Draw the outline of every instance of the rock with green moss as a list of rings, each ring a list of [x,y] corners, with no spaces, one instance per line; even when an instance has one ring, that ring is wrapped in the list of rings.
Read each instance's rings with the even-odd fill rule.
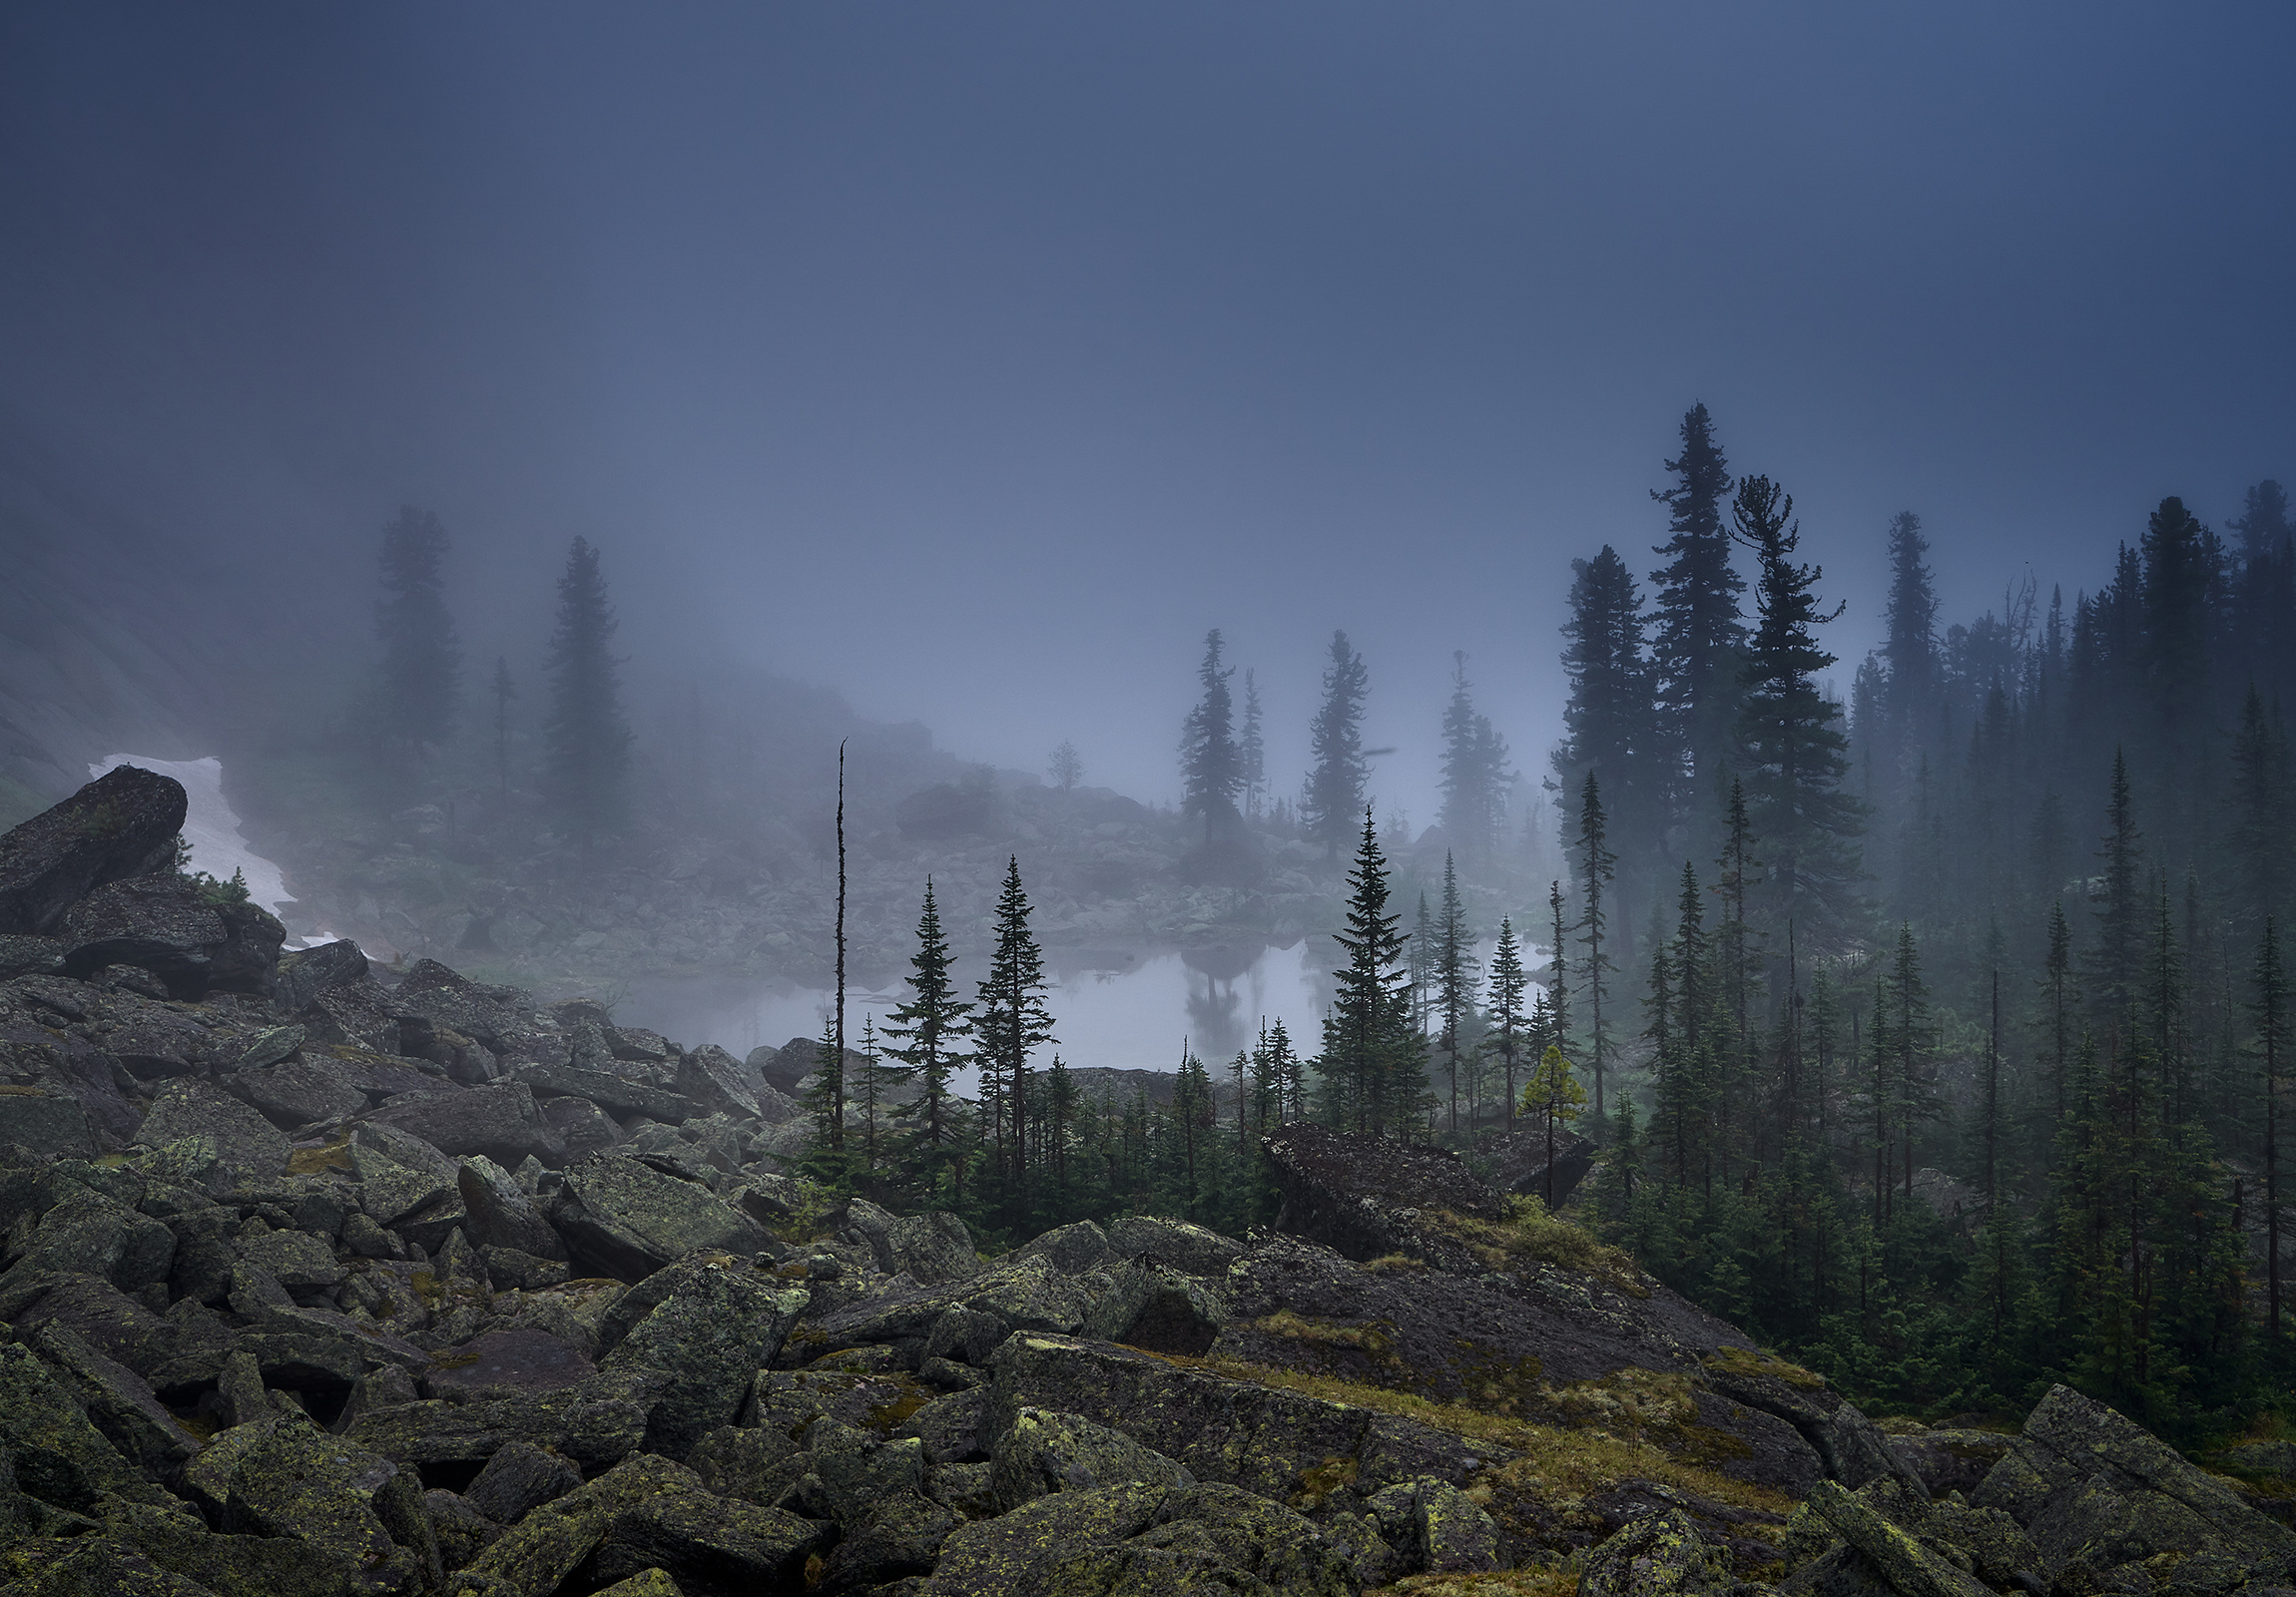
[[[168,1280],[176,1249],[176,1238],[166,1225],[102,1193],[72,1184],[60,1194],[60,1200],[42,1214],[11,1273],[27,1281],[40,1277],[76,1274],[102,1278],[129,1294]]]
[[[864,1517],[848,1527],[827,1560],[818,1589],[827,1597],[845,1593],[878,1591],[897,1581],[931,1574],[947,1537],[966,1521],[963,1514],[920,1490],[909,1488],[887,1492],[875,1500]]]
[[[1165,1217],[1136,1215],[1117,1218],[1107,1229],[1107,1243],[1113,1260],[1147,1259],[1189,1275],[1204,1277],[1223,1277],[1230,1266],[1245,1254],[1245,1245],[1237,1240],[1185,1221]]]
[[[1468,1494],[1445,1480],[1424,1477],[1384,1488],[1371,1497],[1367,1506],[1384,1539],[1413,1572],[1446,1573],[1491,1571],[1503,1567],[1503,1540],[1496,1524]]]
[[[1925,1545],[1920,1536],[1889,1519],[1870,1502],[1828,1480],[1814,1487],[1807,1503],[1847,1545],[1862,1555],[1885,1583],[1902,1597],[1987,1597],[1988,1587],[1973,1575]]]
[[[566,1255],[564,1244],[544,1214],[511,1173],[491,1159],[479,1154],[463,1161],[457,1173],[457,1187],[469,1216],[466,1229],[471,1239],[483,1248],[508,1249],[538,1259],[564,1262]]]
[[[90,1420],[84,1404],[67,1382],[25,1345],[0,1345],[0,1448],[13,1455],[17,1489],[54,1506],[83,1514],[94,1510],[100,1493],[111,1492],[136,1500],[151,1500],[156,1492]]]
[[[113,1535],[85,1534],[20,1542],[0,1557],[0,1576],[7,1576],[9,1597],[223,1597],[220,1593],[164,1568],[137,1544]]]
[[[293,1147],[288,1137],[247,1104],[197,1078],[179,1077],[163,1085],[138,1136],[143,1145],[156,1149],[188,1139],[212,1138],[220,1165],[258,1181],[274,1180],[285,1172]]]
[[[657,1370],[669,1378],[655,1407],[645,1443],[649,1450],[681,1458],[708,1432],[737,1418],[754,1372],[773,1363],[789,1332],[810,1302],[810,1295],[723,1253],[692,1257],[653,1275],[618,1303],[601,1337],[613,1339],[601,1362],[604,1369]],[[616,1336],[626,1305],[644,1310]]]
[[[1010,1261],[1028,1257],[1043,1257],[1065,1274],[1081,1275],[1101,1267],[1111,1258],[1109,1237],[1096,1223],[1086,1219],[1042,1233],[1005,1257]]]
[[[823,1546],[828,1529],[777,1510],[729,1501],[709,1493],[693,1472],[666,1459],[641,1454],[532,1512],[449,1583],[447,1593],[475,1597],[548,1597],[585,1563],[605,1583],[632,1577],[649,1568],[664,1568],[683,1584],[690,1571],[697,1587],[774,1590],[800,1582],[807,1559]]]
[[[1356,1597],[1361,1584],[1344,1550],[1299,1515],[1273,1502],[1230,1486],[1201,1484],[1182,1488],[1128,1485],[1053,1494],[999,1517],[959,1527],[945,1541],[932,1586],[937,1597],[982,1597],[1023,1591],[1047,1597],[1107,1597],[1114,1593],[1266,1593],[1273,1597]]]
[[[171,867],[175,858],[175,841],[188,809],[186,790],[174,779],[133,766],[120,766],[0,836],[0,932],[29,935],[51,932],[72,905],[105,883]]]
[[[159,1400],[150,1385],[133,1370],[95,1349],[66,1323],[50,1321],[31,1332],[31,1342],[38,1354],[75,1389],[91,1421],[122,1455],[156,1477],[163,1476],[199,1451],[202,1444]]]
[[[1426,1476],[1464,1487],[1478,1470],[1512,1456],[1493,1446],[1474,1450],[1453,1434],[1392,1414],[1184,1367],[1147,1353],[1102,1342],[1037,1333],[1011,1336],[997,1351],[984,1433],[991,1446],[1010,1428],[1023,1405],[1066,1410],[1113,1428],[1186,1466],[1197,1479],[1236,1485],[1309,1514],[1361,1511],[1364,1499],[1385,1486]]]
[[[1676,1510],[1636,1520],[1609,1537],[1586,1555],[1579,1587],[1580,1597],[1747,1597],[1766,1588],[1750,1587],[1731,1576],[1723,1553],[1704,1539],[1688,1514]]]
[[[266,1535],[216,1532],[183,1508],[112,1501],[104,1505],[105,1528],[137,1547],[158,1566],[221,1597],[356,1597],[364,1588],[348,1560],[316,1554],[299,1540]]]
[[[1094,1288],[1064,1274],[1040,1255],[1000,1261],[994,1268],[964,1280],[935,1286],[911,1285],[899,1281],[811,1322],[810,1329],[821,1337],[823,1351],[854,1346],[907,1344],[920,1349],[945,1311],[961,1307],[994,1319],[1008,1333],[1023,1331],[1071,1332],[1081,1330],[1095,1297]]]
[[[496,1451],[462,1495],[470,1504],[500,1526],[516,1525],[528,1512],[579,1487],[582,1476],[568,1459],[524,1441],[512,1440]]]
[[[1175,1460],[1149,1449],[1122,1432],[1072,1413],[1022,1406],[995,1445],[991,1457],[991,1491],[1001,1512],[1052,1492],[1131,1483],[1171,1486],[1193,1484],[1193,1476]]]
[[[667,1174],[634,1156],[599,1153],[579,1162],[566,1171],[563,1188],[550,1209],[550,1219],[579,1262],[619,1280],[635,1283],[686,1255],[704,1250],[748,1257],[767,1250],[774,1241],[761,1224],[724,1202],[704,1184]]]
[[[668,1571],[658,1567],[651,1567],[629,1576],[598,1592],[595,1597],[684,1597],[682,1590]]]
[[[226,1532],[295,1539],[313,1556],[342,1560],[351,1569],[358,1589],[377,1594],[433,1589],[444,1573],[415,1474],[342,1437],[330,1436],[299,1415],[283,1416],[234,1428],[228,1475],[221,1482],[222,1504],[218,1528]],[[214,1495],[218,1470],[209,1470],[207,1490]]]
[[[1158,1351],[1200,1356],[1210,1351],[1229,1318],[1225,1294],[1217,1284],[1148,1258],[1133,1258],[1114,1271],[1114,1286],[1094,1304],[1083,1329],[1086,1335]]]
[[[586,1470],[598,1470],[626,1458],[642,1443],[653,1408],[668,1378],[654,1371],[606,1371],[574,1385],[530,1393],[518,1398],[467,1402],[428,1400],[380,1408],[357,1415],[344,1429],[345,1438],[406,1466],[481,1465],[508,1441],[522,1440],[556,1451]]]

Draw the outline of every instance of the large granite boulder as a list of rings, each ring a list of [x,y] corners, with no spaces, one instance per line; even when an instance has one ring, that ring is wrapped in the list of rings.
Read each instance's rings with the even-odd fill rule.
[[[1262,1140],[1284,1199],[1274,1229],[1317,1241],[1358,1262],[1403,1255],[1471,1273],[1475,1260],[1420,1221],[1427,1212],[1437,1211],[1491,1224],[1505,1219],[1504,1201],[1448,1150],[1404,1144],[1393,1139],[1354,1136],[1308,1122],[1286,1124]]]
[[[309,1556],[348,1568],[354,1591],[393,1593],[435,1590],[444,1574],[417,1478],[375,1454],[319,1430],[303,1415],[286,1415],[232,1428],[197,1460],[192,1471],[218,1510],[218,1528],[226,1532],[294,1539]]]
[[[319,994],[347,987],[371,983],[369,960],[354,941],[342,939],[282,955],[275,976],[274,1004],[282,1014],[296,1016]]]
[[[549,1212],[552,1223],[582,1265],[631,1284],[693,1252],[706,1250],[751,1257],[771,1246],[773,1238],[757,1221],[723,1201],[703,1183],[671,1175],[640,1157],[602,1152],[581,1161],[565,1171],[564,1183]]]
[[[197,1078],[176,1078],[162,1086],[138,1135],[144,1146],[156,1149],[190,1139],[212,1139],[219,1164],[248,1181],[268,1181],[283,1175],[293,1148],[289,1138],[250,1105]]]
[[[692,1255],[639,1283],[617,1306],[609,1322],[614,1338],[601,1360],[605,1369],[658,1370],[670,1378],[649,1424],[646,1445],[649,1450],[682,1459],[706,1432],[735,1421],[756,1372],[773,1364],[789,1332],[811,1301],[805,1289],[792,1288],[725,1254]]]
[[[562,1158],[562,1144],[538,1108],[531,1090],[517,1082],[503,1082],[475,1088],[439,1090],[427,1096],[393,1099],[372,1114],[371,1120],[407,1131],[448,1155],[481,1155],[512,1168],[529,1156],[551,1165]]]
[[[173,779],[125,765],[86,785],[69,798],[0,835],[0,933],[39,934],[51,932],[74,904],[105,884],[173,868],[176,841],[189,805],[184,788]]]
[[[197,882],[171,873],[133,877],[106,885],[70,907],[59,922],[59,932],[72,946],[64,961],[64,974],[82,980],[109,966],[128,965],[152,971],[175,998],[196,1002],[213,990],[269,998],[286,929],[276,917],[258,905],[221,899]]]
[[[498,1055],[511,1053],[510,1042],[535,1024],[526,994],[517,989],[476,983],[433,959],[419,959],[389,993],[396,1007],[474,1040]]]

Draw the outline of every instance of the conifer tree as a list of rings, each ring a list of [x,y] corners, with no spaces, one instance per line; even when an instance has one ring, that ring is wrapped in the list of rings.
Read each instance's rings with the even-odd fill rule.
[[[900,1045],[885,1048],[919,1086],[918,1095],[899,1112],[911,1122],[910,1149],[905,1158],[929,1193],[949,1167],[955,1140],[949,1118],[948,1080],[970,1059],[961,1046],[970,1029],[971,1003],[959,997],[950,971],[955,959],[944,936],[928,875],[917,930],[917,947],[907,979],[909,997],[891,1010],[884,1035]]]
[[[1029,924],[1030,905],[1013,855],[994,912],[995,941],[987,972],[978,986],[974,1008],[973,1029],[983,1074],[984,1099],[991,1076],[1003,1115],[990,1129],[998,1173],[1012,1184],[1015,1208],[1025,1214],[1028,1060],[1034,1050],[1057,1040],[1048,1008],[1042,958]]]
[[[627,779],[631,764],[631,734],[620,703],[619,665],[609,649],[617,626],[595,548],[577,536],[558,586],[559,607],[546,661],[551,703],[543,731],[550,799],[562,825],[587,851],[600,836],[620,829],[628,820]]]
[[[2055,1123],[2061,1125],[2067,1112],[2068,1071],[2073,1040],[2074,996],[2072,979],[2071,932],[2061,902],[2051,902],[2042,977],[2042,1023],[2047,1040]]]
[[[1556,1042],[1566,1045],[1570,1028],[1568,970],[1566,947],[1565,899],[1558,878],[1551,881],[1548,902],[1550,913],[1550,979],[1547,997],[1547,1019]]]
[[[1615,874],[1616,854],[1608,847],[1606,818],[1595,774],[1589,770],[1583,781],[1576,851],[1584,907],[1578,925],[1580,941],[1589,951],[1583,966],[1589,1007],[1594,1089],[1594,1112],[1598,1124],[1604,1116],[1604,1086],[1607,1040],[1604,1013],[1605,973],[1615,973],[1616,967],[1602,949],[1607,920],[1605,894]]]
[[[1909,742],[1924,746],[1936,733],[1931,723],[1940,707],[1943,666],[1937,642],[1938,603],[1933,574],[1926,562],[1929,545],[1918,516],[1907,510],[1893,519],[1887,536],[1891,579],[1885,613],[1886,638],[1880,654],[1884,667],[1882,706],[1892,768],[1902,759]]]
[[[1310,727],[1313,767],[1307,780],[1300,819],[1309,836],[1325,844],[1327,860],[1334,860],[1353,833],[1356,814],[1365,807],[1369,774],[1360,731],[1369,682],[1367,668],[1343,631],[1335,631],[1329,651],[1330,662],[1323,675],[1323,701]]]
[[[1479,963],[1472,950],[1475,940],[1466,920],[1452,857],[1446,853],[1436,961],[1438,1037],[1437,1046],[1443,1051],[1449,1084],[1449,1130],[1457,1132],[1459,1067],[1462,1054],[1470,1045],[1468,1033],[1474,1019],[1473,987]]]
[[[1729,757],[1738,713],[1740,658],[1746,636],[1738,602],[1746,583],[1732,568],[1730,539],[1722,512],[1733,482],[1702,402],[1685,414],[1680,428],[1681,454],[1664,465],[1675,478],[1674,486],[1651,495],[1670,508],[1670,540],[1654,551],[1668,562],[1653,576],[1655,625],[1651,649],[1668,755],[1665,763],[1677,788],[1673,818],[1693,825],[1701,819],[1699,798]]]
[[[1320,1069],[1341,1096],[1338,1106],[1359,1134],[1403,1134],[1417,1101],[1423,1069],[1424,1040],[1412,1025],[1404,956],[1409,937],[1397,930],[1398,917],[1387,912],[1390,888],[1373,814],[1366,806],[1343,932],[1334,935],[1348,962],[1334,975],[1338,993],[1327,1015]]]
[[[1586,1092],[1576,1081],[1573,1068],[1560,1049],[1550,1044],[1544,1051],[1525,1089],[1525,1108],[1543,1123],[1546,1148],[1546,1165],[1544,1175],[1544,1201],[1550,1211],[1554,1204],[1554,1172],[1557,1132],[1575,1118],[1586,1101]]]
[[[1229,832],[1239,815],[1235,801],[1244,782],[1243,758],[1234,735],[1232,697],[1227,683],[1234,669],[1223,666],[1224,641],[1218,628],[1208,633],[1198,675],[1204,696],[1186,720],[1181,748],[1185,794],[1184,812],[1202,819],[1207,843]]]
[[[1530,981],[1508,916],[1502,917],[1489,970],[1487,1049],[1500,1060],[1506,1103],[1504,1131],[1511,1134],[1514,1128],[1518,1058],[1530,1021],[1521,1008]]]
[[[435,514],[406,505],[383,531],[379,559],[382,596],[376,611],[376,630],[383,656],[380,682],[383,723],[388,742],[398,751],[411,754],[443,744],[451,733],[459,695],[461,657],[453,623],[444,598],[443,566],[448,546],[447,533]]]
[[[1927,1074],[1935,1037],[1929,997],[1917,943],[1911,925],[1902,925],[1887,979],[1887,1026],[1883,1022],[1883,1008],[1877,1005],[1876,1026],[1877,1039],[1887,1034],[1893,1058],[1896,1131],[1903,1158],[1903,1195],[1909,1207],[1912,1203],[1915,1167],[1915,1124],[1935,1113],[1935,1093]]]
[[[1849,768],[1839,706],[1824,699],[1818,679],[1837,659],[1815,640],[1814,629],[1842,613],[1820,614],[1814,589],[1822,570],[1793,561],[1800,537],[1790,498],[1764,476],[1742,480],[1732,510],[1735,536],[1757,557],[1758,625],[1746,656],[1739,736],[1746,772],[1750,821],[1764,838],[1768,868],[1763,886],[1770,926],[1780,930],[1791,920],[1821,948],[1837,947],[1852,927],[1861,868],[1854,843],[1864,827],[1859,804],[1841,786]]]
[[[1614,829],[1623,840],[1622,849],[1638,856],[1662,847],[1666,807],[1680,775],[1670,772],[1657,716],[1656,685],[1643,640],[1643,621],[1632,575],[1613,548],[1605,546],[1592,561],[1574,560],[1563,664],[1571,686],[1564,710],[1565,737],[1552,757],[1556,776],[1566,788],[1577,789],[1588,772],[1599,772]]]
[[[1053,752],[1049,764],[1049,772],[1059,790],[1064,793],[1073,792],[1084,772],[1081,757],[1070,740],[1063,739]]]

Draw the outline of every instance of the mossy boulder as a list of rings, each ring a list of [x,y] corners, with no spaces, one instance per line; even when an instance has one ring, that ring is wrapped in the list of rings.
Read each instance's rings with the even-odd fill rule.
[[[773,1239],[761,1224],[724,1202],[704,1184],[666,1173],[636,1157],[601,1152],[568,1168],[562,1190],[550,1209],[550,1219],[579,1263],[631,1284],[692,1253],[709,1251],[751,1257],[772,1247]]]
[[[1741,1589],[1720,1549],[1705,1539],[1689,1515],[1678,1510],[1640,1518],[1609,1537],[1585,1557],[1578,1597],[1738,1597]]]
[[[991,1456],[991,1491],[1001,1512],[1052,1492],[1130,1483],[1170,1486],[1193,1484],[1193,1478],[1183,1466],[1115,1429],[1071,1413],[1023,1405],[996,1444]]]
[[[791,1287],[726,1254],[706,1254],[682,1261],[643,1282],[615,1308],[659,1297],[607,1350],[601,1366],[610,1370],[653,1370],[669,1378],[652,1414],[645,1444],[649,1450],[682,1458],[705,1433],[737,1418],[755,1371],[772,1364],[811,1298],[804,1289]]]
[[[329,1436],[301,1415],[285,1415],[233,1428],[225,1459],[203,1459],[211,1483],[221,1476],[222,1506],[218,1528],[226,1532],[294,1539],[313,1557],[339,1560],[351,1569],[357,1589],[380,1594],[434,1589],[444,1575],[417,1478],[386,1459],[342,1437]]]
[[[217,1160],[237,1177],[250,1183],[274,1180],[284,1173],[293,1149],[289,1138],[250,1106],[206,1082],[191,1078],[178,1078],[163,1084],[138,1135],[144,1145],[155,1150],[186,1139],[212,1138]]]
[[[175,840],[189,808],[186,791],[176,780],[132,766],[121,766],[80,789],[70,798],[0,835],[0,933],[41,934],[55,929],[70,907],[104,884],[163,869],[173,863]]]

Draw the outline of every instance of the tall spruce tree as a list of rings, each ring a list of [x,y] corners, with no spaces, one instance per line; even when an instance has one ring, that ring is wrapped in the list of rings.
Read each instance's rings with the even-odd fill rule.
[[[1335,974],[1336,998],[1327,1014],[1320,1070],[1337,1098],[1336,1106],[1357,1133],[1405,1135],[1413,1121],[1424,1072],[1424,1038],[1412,1024],[1405,954],[1409,937],[1397,929],[1398,916],[1388,912],[1390,884],[1373,814],[1366,806],[1342,933],[1333,934],[1347,961]]]
[[[621,829],[629,819],[627,781],[632,762],[632,735],[621,705],[619,665],[610,648],[617,624],[600,567],[598,550],[577,536],[558,584],[559,605],[545,665],[550,687],[550,706],[543,730],[549,798],[561,826],[587,851],[602,836]]]
[[[1616,974],[1616,964],[1604,950],[1604,936],[1609,920],[1605,897],[1614,879],[1617,855],[1608,845],[1607,822],[1596,775],[1590,770],[1583,779],[1575,850],[1582,905],[1578,927],[1580,944],[1588,951],[1582,967],[1588,1004],[1596,1123],[1604,1118],[1605,1071],[1608,1039],[1604,1009],[1608,974]]]
[[[459,696],[461,657],[452,618],[445,602],[443,572],[449,538],[435,513],[405,505],[382,533],[379,561],[382,596],[376,608],[376,634],[382,650],[380,690],[382,722],[387,743],[397,754],[411,754],[442,745],[451,734]]]
[[[1758,625],[1746,657],[1739,735],[1746,775],[1750,822],[1763,838],[1768,869],[1762,893],[1767,925],[1781,934],[1789,921],[1822,951],[1838,947],[1854,928],[1861,868],[1855,841],[1864,829],[1860,803],[1841,787],[1848,770],[1840,706],[1825,699],[1818,679],[1837,659],[1815,640],[1814,629],[1842,614],[1821,615],[1814,590],[1822,570],[1793,560],[1800,537],[1790,498],[1765,476],[1743,480],[1733,507],[1734,534],[1757,558]]]
[[[511,727],[509,706],[519,696],[505,656],[498,656],[491,687],[494,704],[493,726],[500,791],[506,798],[509,791],[509,764]]]
[[[1531,1019],[1523,1011],[1524,997],[1529,988],[1529,977],[1509,917],[1502,916],[1489,968],[1487,1009],[1488,1027],[1484,1040],[1485,1050],[1499,1060],[1506,1101],[1503,1130],[1510,1135],[1514,1128],[1518,1064]]]
[[[978,985],[972,1023],[987,1096],[987,1078],[993,1077],[996,1102],[1001,1112],[990,1128],[998,1176],[1008,1184],[1008,1201],[1018,1215],[1026,1213],[1029,1058],[1036,1049],[1057,1040],[1048,1007],[1042,957],[1029,923],[1031,910],[1015,857],[1011,857],[994,913],[994,944],[987,972]]]
[[[970,1032],[971,1003],[959,997],[951,972],[955,960],[944,935],[928,875],[907,982],[909,996],[891,1010],[884,1031],[887,1055],[907,1071],[918,1089],[913,1099],[894,1112],[910,1120],[909,1145],[901,1158],[929,1196],[951,1174],[949,1167],[955,1156],[955,1130],[950,1120],[948,1081],[970,1059],[961,1046]]]
[[[2296,1039],[2296,1012],[2292,1012],[2290,986],[2280,948],[2274,916],[2266,915],[2254,965],[2251,1013],[2262,1086],[2262,1159],[2265,1185],[2264,1206],[2266,1227],[2267,1329],[2275,1342],[2281,1333],[2281,1233],[2282,1207],[2278,1174],[2281,1100],[2291,1041]]]
[[[1746,584],[1733,568],[1723,509],[1733,483],[1706,408],[1701,402],[1686,413],[1680,427],[1681,453],[1664,466],[1676,478],[1672,486],[1651,495],[1670,508],[1669,541],[1653,550],[1667,561],[1653,576],[1655,626],[1650,649],[1673,793],[1673,822],[1695,827],[1705,823],[1708,797],[1732,751],[1740,691],[1740,657],[1746,635],[1738,604]]]
[[[1223,665],[1224,641],[1219,629],[1208,632],[1198,675],[1204,695],[1186,720],[1181,748],[1185,796],[1184,812],[1202,819],[1207,843],[1229,834],[1240,816],[1236,801],[1244,782],[1243,758],[1234,734],[1232,697],[1227,683],[1234,670]]]
[[[1367,667],[1342,630],[1334,633],[1322,682],[1323,700],[1310,728],[1313,766],[1306,782],[1300,819],[1310,837],[1325,844],[1327,860],[1335,860],[1354,831],[1355,817],[1366,805],[1369,772],[1360,732],[1369,682]]]
[[[1574,560],[1563,663],[1570,687],[1564,710],[1564,739],[1552,755],[1556,778],[1566,792],[1578,789],[1588,771],[1598,773],[1620,851],[1642,861],[1663,853],[1666,807],[1679,773],[1669,771],[1652,664],[1645,652],[1640,599],[1631,573],[1612,547],[1605,545],[1593,560]]]
[[[1453,859],[1446,852],[1440,921],[1436,936],[1437,1017],[1439,1024],[1437,1044],[1443,1055],[1448,1080],[1449,1128],[1454,1135],[1458,1130],[1459,1069],[1462,1057],[1472,1045],[1471,1032],[1475,1018],[1474,989],[1479,963],[1473,952],[1475,938],[1467,923]]]
[[[1255,822],[1262,820],[1267,794],[1265,743],[1262,705],[1256,682],[1256,670],[1247,669],[1244,676],[1245,690],[1242,728],[1238,744],[1241,776],[1245,799],[1245,817]]]
[[[2107,806],[2107,828],[2098,851],[2103,867],[2092,892],[2098,940],[2090,951],[2088,989],[2097,1023],[2105,1029],[2123,1024],[2140,991],[2144,956],[2144,914],[2142,872],[2142,835],[2137,826],[2125,753],[2116,749]]]

